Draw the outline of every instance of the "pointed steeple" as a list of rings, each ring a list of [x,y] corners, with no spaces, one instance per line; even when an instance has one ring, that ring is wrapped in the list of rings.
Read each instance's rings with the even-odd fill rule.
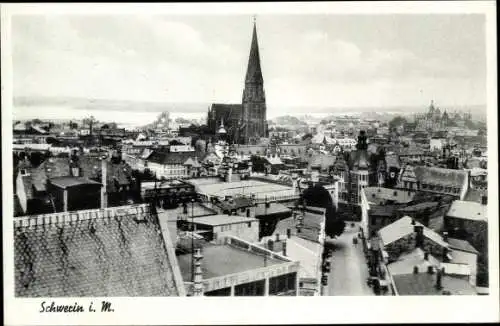
[[[254,18],[254,22],[252,40],[249,58],[246,76],[245,83],[259,84],[263,84],[263,79],[261,70],[259,50],[257,35],[255,16]]]

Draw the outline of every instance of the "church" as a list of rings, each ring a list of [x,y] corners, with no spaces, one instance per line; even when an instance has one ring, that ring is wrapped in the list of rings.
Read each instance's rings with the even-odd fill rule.
[[[208,111],[207,122],[208,127],[211,133],[226,137],[226,139],[229,143],[242,144],[258,144],[261,138],[268,138],[268,129],[266,117],[266,105],[257,36],[256,24],[254,19],[253,33],[242,99],[242,104],[225,104],[213,103]]]

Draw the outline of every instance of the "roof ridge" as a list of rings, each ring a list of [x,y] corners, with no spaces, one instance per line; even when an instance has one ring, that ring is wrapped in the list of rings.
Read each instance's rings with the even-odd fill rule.
[[[121,216],[142,215],[150,214],[149,205],[147,204],[134,204],[132,205],[120,206],[97,209],[83,210],[66,212],[62,212],[45,214],[14,217],[14,227],[26,227],[47,225],[56,224],[63,224],[87,220],[94,220],[115,217]],[[124,210],[128,210],[127,214],[119,214]],[[135,208],[135,214],[129,211]]]

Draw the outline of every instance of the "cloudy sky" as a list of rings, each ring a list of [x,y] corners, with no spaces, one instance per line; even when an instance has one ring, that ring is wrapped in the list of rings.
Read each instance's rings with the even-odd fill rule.
[[[427,105],[432,99],[443,105],[485,105],[486,64],[485,51],[485,20],[481,15],[258,15],[257,24],[268,107],[293,106],[413,106]],[[240,102],[252,31],[252,15],[229,16],[101,16],[13,16],[12,23],[14,96],[72,96],[76,97],[169,102]]]

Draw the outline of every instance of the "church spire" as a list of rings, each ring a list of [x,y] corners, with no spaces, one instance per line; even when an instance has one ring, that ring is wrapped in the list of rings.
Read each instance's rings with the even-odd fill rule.
[[[245,83],[263,84],[263,79],[262,75],[260,62],[259,49],[257,37],[256,25],[255,16],[253,17],[254,21],[252,40],[249,58],[246,76]]]

